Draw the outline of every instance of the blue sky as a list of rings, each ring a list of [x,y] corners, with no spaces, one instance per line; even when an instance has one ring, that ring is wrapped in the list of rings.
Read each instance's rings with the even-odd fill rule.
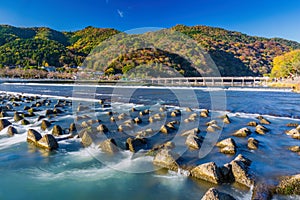
[[[170,27],[177,24],[194,25],[205,25],[223,28],[242,32],[251,35],[270,37],[280,37],[293,40],[300,42],[300,0],[194,0],[137,0],[74,0],[70,1],[60,0],[12,0],[10,1],[1,1],[0,6],[0,24],[8,24],[16,26],[47,26],[54,29],[67,31],[81,29],[89,25],[97,27],[109,27],[124,31],[136,28],[147,27]]]

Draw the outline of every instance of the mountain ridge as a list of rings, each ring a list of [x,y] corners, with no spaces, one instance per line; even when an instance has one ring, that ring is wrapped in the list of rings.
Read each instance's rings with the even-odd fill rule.
[[[100,43],[108,38],[122,32],[111,28],[97,28],[90,26],[80,30],[74,31],[59,31],[46,27],[16,27],[8,25],[0,25],[0,66],[20,65],[21,66],[39,66],[50,65],[60,67],[66,67],[74,65],[81,65],[85,58],[92,49]],[[274,57],[278,56],[295,49],[300,49],[300,43],[282,38],[268,38],[248,35],[237,31],[230,31],[222,28],[199,25],[195,26],[177,25],[170,28],[172,30],[178,31],[189,36],[199,43],[211,56],[223,76],[258,75],[262,75],[271,71]]]

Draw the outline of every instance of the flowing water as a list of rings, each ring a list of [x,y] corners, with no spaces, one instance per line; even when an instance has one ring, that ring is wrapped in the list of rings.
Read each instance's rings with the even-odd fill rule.
[[[226,184],[218,186],[188,177],[183,173],[168,172],[160,170],[155,171],[152,164],[152,157],[133,154],[128,151],[123,151],[111,158],[92,147],[83,148],[78,138],[59,141],[59,150],[52,152],[44,151],[26,143],[27,130],[32,127],[43,134],[50,133],[52,129],[44,131],[40,129],[41,122],[37,121],[35,117],[29,119],[32,124],[24,126],[13,121],[11,112],[8,118],[20,133],[8,138],[6,134],[7,128],[0,132],[0,199],[97,199],[200,199],[209,188],[213,186],[232,195],[237,199],[251,199],[252,191],[236,186]],[[286,91],[273,91],[266,89],[239,90],[215,88],[184,88],[118,87],[104,86],[100,87],[64,85],[14,84],[0,84],[2,94],[7,92],[39,95],[53,101],[49,107],[53,107],[58,98],[73,100],[73,106],[68,106],[61,108],[65,113],[54,116],[50,120],[66,129],[72,123],[78,114],[75,110],[75,102],[94,102],[93,99],[103,99],[107,102],[112,102],[112,107],[104,108],[97,104],[91,112],[97,115],[111,130],[115,130],[117,126],[110,122],[109,117],[103,113],[111,110],[119,113],[135,106],[138,110],[164,105],[171,111],[175,108],[184,109],[188,106],[198,113],[203,108],[212,110],[211,115],[216,116],[227,114],[230,118],[232,123],[223,127],[219,140],[229,137],[235,131],[243,127],[250,121],[257,121],[256,117],[262,115],[270,121],[271,125],[264,125],[271,130],[264,135],[255,134],[253,127],[251,136],[260,141],[259,149],[255,151],[247,149],[247,139],[234,137],[238,147],[237,154],[242,154],[253,161],[250,169],[259,180],[273,184],[278,176],[300,173],[300,159],[299,155],[288,150],[288,146],[300,145],[299,142],[284,133],[292,127],[286,127],[287,123],[300,123],[300,95]],[[199,164],[214,161],[218,165],[222,165],[232,160],[235,156],[229,156],[219,153],[218,147],[213,147],[208,155],[203,157],[199,156],[198,151],[185,150],[182,156],[186,163]],[[182,124],[186,130],[189,126],[198,126],[203,136],[214,133],[206,133],[205,123],[212,119],[201,118],[190,125]],[[174,132],[168,136],[157,135],[150,139],[151,142],[174,140]],[[275,196],[274,199],[297,199],[300,197],[289,197]],[[45,107],[41,107],[37,115],[45,115]],[[22,110],[25,105],[31,105],[31,103],[23,103],[17,110]],[[139,127],[147,127],[147,123],[143,122]],[[138,112],[131,114],[133,118],[138,116]],[[120,137],[120,146],[124,145]],[[112,135],[119,135],[116,130]]]

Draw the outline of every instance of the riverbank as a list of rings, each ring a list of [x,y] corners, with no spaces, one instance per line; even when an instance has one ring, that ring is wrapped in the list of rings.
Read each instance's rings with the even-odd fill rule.
[[[292,89],[293,92],[300,93],[300,78],[296,78],[292,79],[287,79],[275,82],[270,82],[266,85],[269,87],[278,88],[288,88]]]

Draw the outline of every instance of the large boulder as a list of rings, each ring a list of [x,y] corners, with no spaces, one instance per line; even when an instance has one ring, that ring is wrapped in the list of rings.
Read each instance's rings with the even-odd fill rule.
[[[33,129],[29,129],[27,133],[27,141],[30,142],[34,143],[35,145],[42,137],[40,133]]]
[[[58,144],[56,140],[53,135],[49,134],[44,135],[37,143],[37,147],[38,146],[47,150],[53,151],[52,150],[58,149]]]
[[[6,119],[0,119],[0,131],[7,127],[8,126],[12,124]]]
[[[13,136],[18,133],[16,128],[12,127],[14,126],[9,126],[7,130],[7,133],[9,136]]]
[[[89,131],[84,131],[82,137],[81,136],[82,140],[81,143],[82,143],[84,147],[88,147],[89,146],[93,143],[94,139],[92,133],[87,132]]]
[[[0,114],[0,118],[8,117],[8,115],[5,111],[1,111]]]
[[[207,163],[199,165],[191,170],[190,172],[192,177],[193,177],[210,182],[215,184],[219,184],[222,183],[222,174],[219,168],[214,162],[209,162],[211,163]]]
[[[256,127],[258,125],[256,121],[251,121],[246,125]]]
[[[289,195],[300,195],[300,174],[299,174],[292,176],[288,177],[284,177],[276,187],[276,193],[280,194]]]
[[[260,120],[261,125],[262,124],[266,124],[267,125],[272,123],[268,120],[264,118],[263,118],[261,119]]]
[[[126,149],[132,151],[130,152],[135,152],[139,151],[139,150],[144,148],[146,144],[146,140],[142,138],[128,138],[126,141]]]
[[[202,198],[201,200],[235,200],[235,198],[230,195],[219,191],[215,188],[210,188],[205,194]]]
[[[259,141],[253,138],[249,138],[248,141],[248,145],[247,145],[249,149],[254,150],[258,149]]]
[[[242,128],[240,129],[233,134],[233,136],[240,137],[246,137],[251,134],[251,131],[247,128]]]
[[[21,125],[29,125],[30,123],[28,120],[24,119],[21,120]]]
[[[200,131],[198,128],[194,128],[189,130],[188,130],[181,133],[181,136],[187,136],[191,134],[196,135],[201,132]]]
[[[76,132],[77,131],[76,126],[76,124],[75,123],[71,123],[69,129],[70,132]]]
[[[255,183],[254,187],[253,188],[252,198],[250,199],[257,200],[271,200],[273,195],[272,194],[272,188],[270,186],[263,183]]]
[[[230,162],[230,164],[232,168],[232,173],[236,182],[240,184],[249,188],[254,184],[254,182],[252,178],[249,173],[248,173],[251,162],[250,160],[246,158],[241,155],[238,155],[234,160]]]
[[[179,164],[177,162],[178,155],[177,155],[170,150],[168,149],[163,148],[156,154],[153,160],[153,164],[159,167],[165,168],[170,170],[175,171],[177,172],[179,168]]]
[[[17,122],[23,119],[22,115],[21,117],[16,111],[14,114],[14,118],[13,116],[15,122]]]
[[[199,138],[196,134],[189,134],[187,137],[186,141],[185,142],[185,143],[189,148],[194,149],[200,149],[201,144],[203,140],[204,139],[200,136]]]
[[[268,128],[265,127],[261,125],[257,125],[255,131],[257,133],[263,135],[267,132],[269,131]]]
[[[118,152],[119,149],[118,148],[116,143],[114,139],[106,139],[106,140],[102,142],[99,144],[99,148],[103,151],[109,153],[113,153]]]
[[[108,132],[108,128],[103,124],[99,124],[101,125],[98,125],[97,130],[102,133],[104,133]]]
[[[52,135],[57,136],[63,135],[63,129],[60,127],[62,126],[56,125],[55,124],[52,130]]]
[[[230,154],[232,155],[236,153],[236,144],[234,140],[235,139],[230,138],[226,138],[228,139],[225,139],[217,143],[216,146],[220,148],[220,152],[226,154]]]
[[[52,125],[51,124],[49,121],[45,120],[43,120],[41,124],[41,129],[43,130],[45,130]]]

